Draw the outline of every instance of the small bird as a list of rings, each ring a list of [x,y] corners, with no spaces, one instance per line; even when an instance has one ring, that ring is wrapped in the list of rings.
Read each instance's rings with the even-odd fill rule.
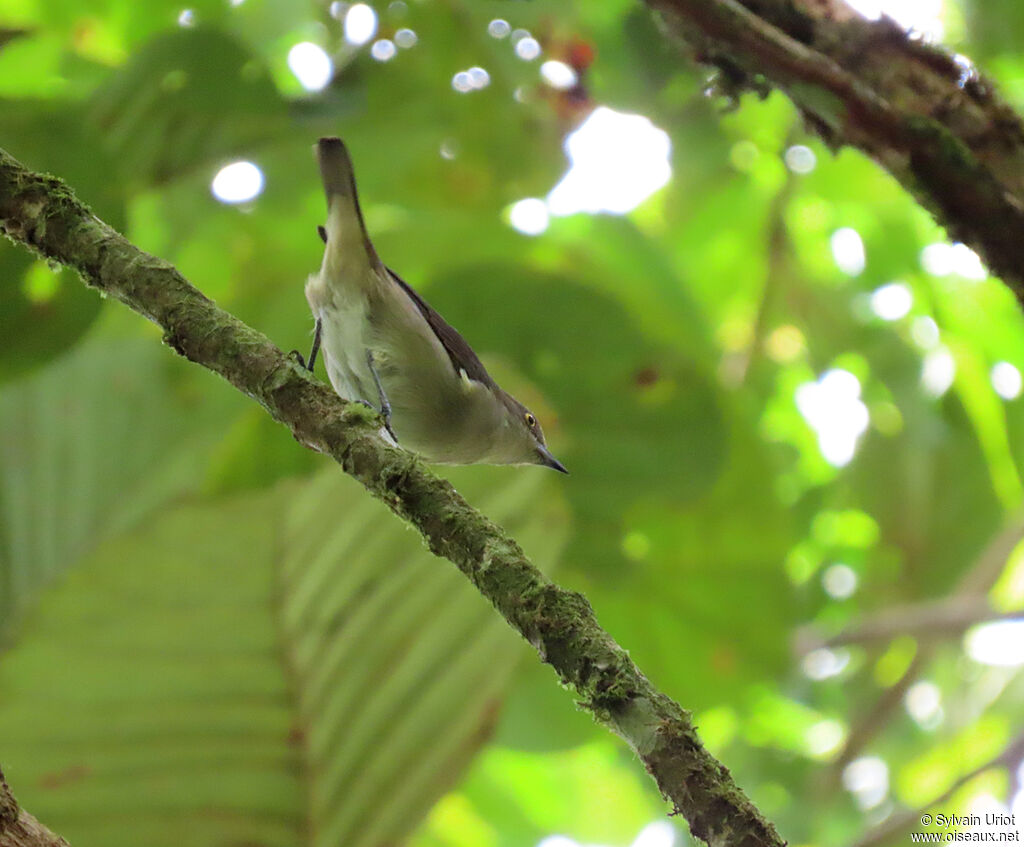
[[[311,371],[321,348],[329,380],[340,397],[365,404],[383,414],[388,432],[398,444],[435,463],[538,464],[566,473],[565,467],[549,452],[538,419],[522,404],[497,385],[467,342],[402,279],[382,263],[367,233],[359,205],[353,168],[347,149],[339,138],[321,138],[315,147],[328,207],[327,226],[317,228],[326,245],[321,270],[308,279],[304,293],[315,317],[314,341],[307,366]]]

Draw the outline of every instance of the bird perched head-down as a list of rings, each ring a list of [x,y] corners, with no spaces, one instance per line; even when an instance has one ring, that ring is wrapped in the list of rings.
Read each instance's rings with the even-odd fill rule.
[[[345,145],[337,138],[321,138],[315,148],[328,205],[327,224],[319,230],[326,245],[321,270],[308,279],[305,292],[316,322],[316,333],[308,367],[312,370],[317,350],[322,349],[329,381],[341,397],[369,405],[383,414],[389,431],[398,444],[438,463],[538,464],[567,472],[548,450],[538,419],[522,404],[497,385],[467,342],[412,288],[381,262],[368,236],[360,210],[352,164]]]

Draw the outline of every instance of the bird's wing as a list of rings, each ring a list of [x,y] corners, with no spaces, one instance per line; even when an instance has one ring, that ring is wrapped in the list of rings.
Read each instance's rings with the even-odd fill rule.
[[[486,370],[477,355],[463,337],[436,312],[411,286],[399,277],[395,272],[388,268],[389,275],[410,298],[424,318],[447,353],[457,376],[478,382],[492,389],[497,389],[497,385]]]

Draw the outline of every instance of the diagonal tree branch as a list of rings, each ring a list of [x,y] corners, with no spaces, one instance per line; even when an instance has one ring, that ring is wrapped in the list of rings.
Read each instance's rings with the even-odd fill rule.
[[[376,435],[381,421],[358,405],[345,402],[280,351],[271,341],[215,305],[166,262],[139,250],[89,211],[59,179],[30,171],[0,149],[0,228],[12,239],[41,256],[75,268],[89,286],[118,299],[163,328],[165,341],[183,356],[217,373],[262,405],[273,418],[287,426],[299,442],[331,457],[397,514],[420,531],[432,553],[450,559],[576,693],[582,706],[632,746],[676,812],[686,818],[694,835],[710,844],[743,847],[783,847],[784,841],[735,784],[728,770],[703,748],[688,712],[654,687],[611,636],[600,627],[585,596],[553,585],[526,557],[512,538],[465,502],[452,486],[426,469],[411,453],[389,446]]]
[[[681,38],[698,61],[718,67],[723,88],[733,96],[746,88],[764,92],[769,84],[783,90],[801,111],[811,127],[832,147],[853,146],[877,160],[934,215],[952,237],[972,247],[1024,304],[1024,122],[969,64],[904,32],[889,18],[869,22],[840,0],[646,0],[647,4],[661,13],[671,33]]]

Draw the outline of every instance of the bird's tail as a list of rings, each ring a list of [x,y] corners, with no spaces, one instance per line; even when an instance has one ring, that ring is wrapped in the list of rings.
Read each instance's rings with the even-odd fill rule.
[[[380,261],[367,234],[359,204],[353,167],[347,149],[342,141],[336,137],[319,138],[315,149],[328,206],[326,233],[327,250],[336,254],[351,256],[355,250],[364,250],[372,265],[379,265]]]

